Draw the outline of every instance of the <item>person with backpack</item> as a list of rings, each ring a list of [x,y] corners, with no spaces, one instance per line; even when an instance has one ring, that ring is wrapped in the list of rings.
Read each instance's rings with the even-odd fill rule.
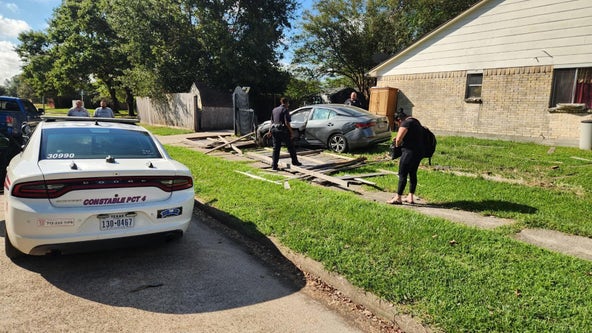
[[[415,203],[414,195],[416,190],[417,182],[417,172],[421,161],[424,156],[424,128],[418,120],[408,115],[401,110],[395,114],[395,121],[399,128],[395,139],[394,140],[395,147],[401,147],[402,154],[399,161],[398,178],[399,176],[397,191],[396,195],[391,199],[386,202],[390,204],[403,204],[402,198],[407,182],[407,178],[409,178],[409,192],[406,201],[411,204]]]

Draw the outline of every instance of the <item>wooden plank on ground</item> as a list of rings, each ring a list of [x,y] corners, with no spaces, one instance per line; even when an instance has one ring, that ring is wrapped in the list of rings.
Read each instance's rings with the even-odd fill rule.
[[[274,181],[267,179],[266,178],[251,174],[247,172],[244,172],[237,170],[234,171],[236,172],[252,178],[255,179],[264,181],[280,185],[284,184],[282,182]]]
[[[315,158],[310,157],[308,156],[304,156],[300,154],[298,155],[299,159],[299,160],[308,162],[313,163],[318,165],[326,163],[325,162],[325,161]]]
[[[246,156],[252,159],[260,161],[266,164],[271,166],[272,162],[272,158],[255,152],[248,152],[247,151]]]
[[[573,159],[580,160],[590,162],[592,162],[592,160],[584,158],[573,156],[570,157]]]
[[[317,155],[323,152],[323,150],[321,149],[318,149],[314,150],[305,150],[299,151],[297,152],[298,156],[315,155]]]
[[[233,145],[240,149],[244,147],[251,147],[255,145],[256,144],[255,142],[251,140],[246,140],[248,141],[241,141],[233,143]]]
[[[338,177],[338,178],[346,180],[349,179],[362,178],[366,178],[380,176],[387,175],[387,173],[381,172],[377,173],[371,173],[355,175],[350,175],[342,176]]]
[[[212,136],[213,135],[232,136],[233,134],[234,133],[226,132],[213,132],[215,133],[209,132],[196,132],[198,133],[193,133],[186,137],[187,140],[200,140],[205,139]]]
[[[320,172],[326,174],[332,174],[349,170],[356,169],[360,167],[365,166],[366,164],[362,162],[354,164],[342,166],[338,166],[333,168],[329,168],[318,170]]]
[[[240,155],[242,155],[243,154],[241,150],[233,144],[227,140],[220,136],[219,135],[220,140],[224,142],[229,145],[230,145],[230,147]],[[234,142],[236,142],[235,140]]]
[[[220,145],[209,150],[203,153],[207,154],[211,152],[224,147],[233,143],[241,140],[254,134],[254,132],[252,132],[250,133],[245,135],[231,141],[228,141],[224,139],[222,140],[227,142],[223,143],[225,144]],[[222,138],[221,136],[218,137]],[[242,155],[242,152],[241,153]]]
[[[360,158],[353,159],[349,159],[344,161],[338,162],[333,162],[317,165],[312,168],[317,169],[323,169],[323,171],[327,170],[328,169],[339,169],[339,168],[353,165],[357,165],[361,163],[365,163],[366,159],[365,157],[358,157]]]
[[[277,165],[281,168],[285,168],[289,167],[287,171],[294,171],[305,175],[324,180],[331,183],[338,185],[344,188],[348,188],[349,184],[348,180],[342,180],[336,177],[329,176],[317,171],[310,170],[302,167],[299,167],[287,164],[280,161]],[[252,152],[248,152],[246,155],[251,158],[264,162],[271,165],[273,159],[264,155]]]
[[[304,168],[291,165],[290,165],[289,169],[308,175],[312,176],[316,178],[321,179],[340,186],[346,188],[350,187],[349,186],[349,182],[346,180],[342,180],[336,177],[331,176],[318,172],[310,170]]]
[[[335,153],[329,153],[325,152],[326,155],[335,157],[339,159],[345,159],[350,160],[357,159],[352,157],[342,155]]]
[[[376,183],[368,181],[362,178],[353,178],[353,180],[357,181],[364,184],[376,187],[377,185]]]

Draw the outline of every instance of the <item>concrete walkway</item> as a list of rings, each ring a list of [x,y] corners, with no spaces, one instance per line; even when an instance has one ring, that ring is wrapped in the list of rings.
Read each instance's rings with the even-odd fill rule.
[[[583,259],[592,261],[592,239],[586,237],[571,235],[556,231],[543,229],[524,229],[515,235],[515,239],[553,251],[576,257]],[[429,216],[439,217],[453,222],[484,229],[492,229],[498,227],[515,223],[514,220],[482,215],[477,213],[465,211],[434,207],[423,204],[420,198],[415,205],[408,204],[404,204],[399,207],[407,208]],[[393,193],[377,192],[367,192],[362,195],[366,199],[384,203],[392,197]]]

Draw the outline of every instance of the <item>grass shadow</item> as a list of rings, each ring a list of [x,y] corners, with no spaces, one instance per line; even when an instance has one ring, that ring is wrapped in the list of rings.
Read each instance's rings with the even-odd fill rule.
[[[474,212],[503,212],[510,213],[531,214],[535,214],[538,210],[537,208],[530,206],[506,201],[496,200],[468,201],[466,200],[457,201],[447,202],[436,205],[439,208],[456,209]]]

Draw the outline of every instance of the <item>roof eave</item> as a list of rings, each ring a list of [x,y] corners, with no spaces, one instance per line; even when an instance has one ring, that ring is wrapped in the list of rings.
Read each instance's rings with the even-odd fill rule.
[[[485,4],[492,0],[483,0],[473,6],[449,21],[445,23],[431,32],[427,34],[411,45],[380,64],[369,70],[366,75],[370,77],[379,77],[378,73],[385,67],[394,62],[406,54],[419,47],[428,40],[439,34],[450,26],[461,20],[465,17],[471,14],[480,8]]]

